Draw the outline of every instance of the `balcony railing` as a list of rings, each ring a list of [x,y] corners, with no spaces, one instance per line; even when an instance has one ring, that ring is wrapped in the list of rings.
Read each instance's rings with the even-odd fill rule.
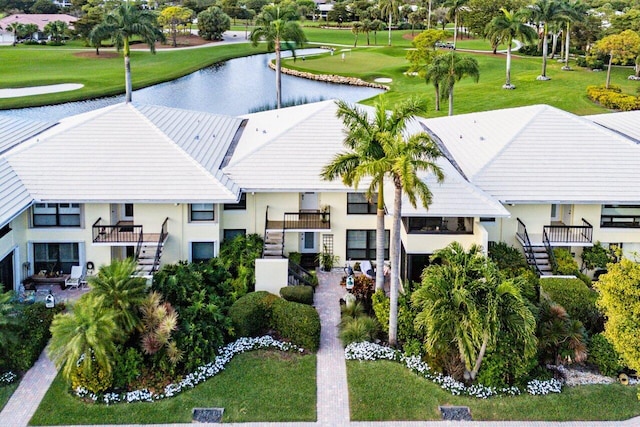
[[[578,226],[560,225],[550,225],[544,226],[544,231],[547,235],[549,240],[552,244],[562,243],[573,244],[591,244],[593,241],[593,226],[582,217],[582,225]]]
[[[327,230],[331,228],[330,221],[330,211],[328,210],[323,211],[318,210],[314,211],[284,212],[283,230]]]
[[[121,221],[114,225],[102,224],[102,218],[99,218],[92,226],[93,243],[115,243],[136,245],[140,241],[143,234],[143,225],[134,225],[133,223],[126,221]]]

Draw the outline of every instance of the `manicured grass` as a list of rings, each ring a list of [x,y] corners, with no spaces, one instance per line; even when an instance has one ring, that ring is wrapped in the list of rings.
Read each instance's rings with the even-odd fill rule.
[[[13,383],[8,385],[2,386],[0,386],[0,411],[2,410],[12,395],[13,393],[17,388],[19,384],[19,382],[17,381]]]
[[[505,56],[500,54],[470,54],[478,60],[480,71],[480,82],[475,84],[472,79],[466,78],[457,83],[454,90],[454,113],[457,114],[537,104],[548,104],[580,115],[601,113],[608,111],[590,101],[586,96],[586,86],[605,84],[606,72],[595,72],[572,65],[575,71],[561,71],[562,63],[548,60],[547,75],[553,79],[549,81],[537,81],[536,77],[541,73],[541,58],[523,57],[513,58],[511,74],[512,83],[517,86],[517,90],[505,90],[501,88],[505,81]],[[285,67],[321,74],[337,74],[358,77],[368,81],[381,77],[391,78],[390,91],[382,95],[391,104],[398,102],[410,96],[424,96],[428,101],[427,117],[447,115],[447,100],[441,101],[441,112],[434,111],[435,92],[432,84],[427,86],[422,78],[404,75],[410,65],[405,58],[406,49],[391,46],[373,49],[357,48],[347,52],[343,62],[338,50],[332,57],[328,54],[309,58],[305,61],[284,61]],[[617,67],[612,70],[612,83],[621,86],[625,93],[634,94],[640,83],[626,80],[633,70]],[[370,99],[365,102],[370,104],[374,101]]]
[[[414,374],[398,363],[387,361],[366,362],[348,361],[347,367],[352,420],[363,421],[428,420],[441,419],[438,409],[438,405],[461,405],[469,407],[474,420],[531,420],[559,421],[582,420],[624,420],[640,415],[640,410],[635,387],[626,387],[618,384],[575,387],[565,387],[562,393],[544,396],[531,396],[527,394],[513,397],[497,397],[484,400],[475,398],[454,396],[443,390],[435,384]]]
[[[186,423],[191,422],[193,407],[225,407],[223,422],[234,422],[266,421],[273,422],[316,421],[316,355],[302,355],[272,351],[253,351],[236,356],[226,367],[225,371],[192,389],[175,397],[151,403],[118,404],[110,406],[84,403],[69,394],[64,380],[58,375],[31,421],[31,425],[115,424]]]
[[[77,54],[84,52],[92,53],[94,50],[32,46],[0,47],[0,61],[3,65],[2,88],[12,88],[67,83],[84,83],[84,88],[74,91],[28,97],[0,99],[0,109],[51,104],[119,94],[124,92],[124,67],[122,55],[108,57],[110,52],[103,50],[100,56],[83,57]],[[194,49],[171,50],[166,49],[158,50],[154,56],[147,51],[134,50],[131,54],[131,62],[133,86],[136,89],[177,78],[218,62],[232,58],[265,52],[263,46],[255,47],[242,43]]]

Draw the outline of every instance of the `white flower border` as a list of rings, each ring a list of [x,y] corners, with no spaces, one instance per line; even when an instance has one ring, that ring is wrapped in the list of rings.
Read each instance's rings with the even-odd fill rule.
[[[445,376],[439,373],[433,373],[430,367],[417,356],[407,356],[399,351],[381,345],[368,342],[350,343],[345,349],[345,359],[350,360],[368,361],[387,360],[399,362],[415,373],[439,385],[443,389],[448,391],[453,395],[466,395],[484,399],[499,395],[519,395],[523,392],[516,386],[505,388],[488,387],[480,384],[475,384],[468,387],[449,376]],[[550,380],[532,380],[527,383],[526,392],[532,395],[546,395],[550,393],[561,393],[562,383],[556,379]]]
[[[187,389],[191,388],[223,371],[226,364],[230,362],[235,355],[254,350],[272,348],[284,351],[297,351],[301,353],[305,350],[291,343],[276,340],[269,335],[256,338],[243,337],[219,349],[214,361],[197,368],[195,372],[186,375],[180,382],[167,385],[162,393],[155,393],[146,389],[138,390],[122,393],[109,392],[101,395],[97,395],[82,387],[78,387],[74,392],[78,397],[91,399],[95,402],[109,404],[123,402],[129,403],[142,401],[151,402],[162,399],[172,397]]]
[[[8,371],[0,375],[0,385],[7,385],[12,383],[17,379],[17,375],[11,371]]]

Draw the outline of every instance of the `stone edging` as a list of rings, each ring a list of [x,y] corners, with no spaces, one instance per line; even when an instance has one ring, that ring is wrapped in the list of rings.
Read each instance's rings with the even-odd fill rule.
[[[364,81],[358,78],[335,75],[320,74],[316,74],[289,69],[281,67],[281,73],[289,75],[319,81],[340,84],[346,84],[356,86],[368,87],[385,90],[390,90],[388,86],[376,83]],[[275,64],[270,61],[269,66],[270,68],[275,70]]]

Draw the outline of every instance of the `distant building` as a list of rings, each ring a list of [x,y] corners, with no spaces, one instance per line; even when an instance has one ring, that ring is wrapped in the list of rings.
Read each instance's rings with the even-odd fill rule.
[[[31,24],[37,25],[39,29],[39,34],[34,35],[35,40],[41,38],[41,34],[44,30],[44,28],[49,22],[60,21],[66,22],[71,29],[78,18],[67,14],[31,14],[22,13],[18,14],[12,14],[0,19],[0,28],[4,29],[4,31],[0,31],[0,44],[14,44],[14,34],[6,28],[11,24],[17,22],[24,25]],[[67,0],[60,0],[63,2],[70,4]]]

